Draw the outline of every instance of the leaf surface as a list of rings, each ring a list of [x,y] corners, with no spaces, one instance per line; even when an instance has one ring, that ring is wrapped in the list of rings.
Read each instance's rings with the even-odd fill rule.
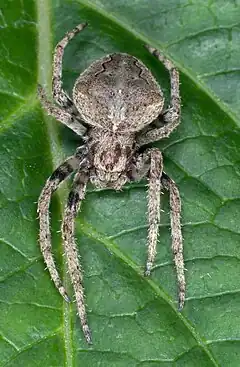
[[[239,366],[240,355],[239,310],[240,299],[239,294],[240,273],[239,256],[240,231],[239,222],[240,200],[239,192],[240,154],[239,114],[240,110],[240,96],[239,47],[240,33],[239,0],[226,2],[222,0],[206,2],[179,0],[91,1],[48,1],[5,0],[0,12],[0,117],[1,160],[0,223],[1,230],[0,285],[0,366],[92,367],[97,366],[186,367]],[[127,52],[141,59],[151,70],[161,84],[165,94],[169,97],[169,78],[162,65],[149,54],[143,46],[147,43],[162,50],[179,68],[181,77],[182,121],[178,129],[167,139],[156,144],[164,153],[165,171],[178,183],[182,200],[182,217],[187,285],[187,302],[182,314],[177,311],[176,282],[171,250],[168,194],[163,194],[163,208],[156,266],[150,279],[142,277],[146,255],[147,226],[145,182],[125,187],[121,193],[108,190],[99,191],[90,186],[77,221],[77,241],[84,270],[84,281],[89,319],[94,341],[93,347],[86,346],[76,314],[75,302],[69,305],[63,302],[46,272],[38,244],[38,222],[36,216],[36,202],[46,179],[62,160],[73,153],[79,143],[78,137],[43,112],[36,97],[37,80],[50,89],[52,53],[54,46],[69,29],[87,20],[90,25],[70,43],[64,58],[64,86],[70,94],[75,79],[90,63],[108,53]],[[62,209],[70,186],[64,185],[55,196],[51,207],[54,255],[70,295],[72,291],[63,257],[59,231]]]

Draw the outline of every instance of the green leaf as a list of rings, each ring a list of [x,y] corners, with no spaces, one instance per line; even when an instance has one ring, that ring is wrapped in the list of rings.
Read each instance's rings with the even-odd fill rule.
[[[1,188],[0,197],[1,256],[0,261],[1,292],[0,333],[0,366],[15,367],[41,366],[56,367],[88,366],[145,367],[239,366],[240,269],[239,258],[240,229],[239,224],[240,198],[239,190],[240,162],[240,141],[239,126],[240,98],[239,45],[240,37],[239,0],[229,1],[218,0],[207,2],[181,0],[89,1],[52,1],[5,0],[0,13],[1,36],[0,41]],[[94,344],[91,348],[85,343],[76,313],[75,303],[66,304],[55,289],[45,268],[39,248],[36,202],[46,179],[64,158],[73,153],[79,142],[75,135],[52,118],[48,118],[40,106],[36,96],[36,86],[38,80],[50,89],[52,49],[65,33],[84,20],[90,25],[70,43],[64,58],[64,86],[70,92],[76,77],[94,60],[111,52],[127,52],[141,59],[152,71],[163,88],[165,94],[169,96],[169,81],[167,71],[142,47],[146,43],[161,49],[166,56],[170,57],[180,70],[183,112],[181,125],[169,138],[156,144],[164,153],[165,171],[178,183],[183,203],[182,221],[184,238],[187,287],[187,303],[182,313],[177,312],[177,297],[175,273],[172,261],[169,217],[168,196],[163,195],[163,208],[156,266],[150,279],[145,279],[142,274],[146,257],[147,224],[146,215],[146,189],[144,182],[133,186],[126,186],[122,192],[98,191],[91,187],[77,220],[77,240],[83,266],[87,306]],[[61,214],[68,189],[66,185],[54,196],[52,208],[53,246],[56,260],[70,294],[72,291],[62,253],[59,231]]]

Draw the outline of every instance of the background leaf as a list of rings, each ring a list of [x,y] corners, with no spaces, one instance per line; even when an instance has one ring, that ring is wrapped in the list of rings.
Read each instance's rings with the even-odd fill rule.
[[[73,366],[139,366],[144,367],[239,366],[240,355],[239,310],[239,289],[240,277],[239,254],[240,240],[239,218],[240,202],[239,192],[240,152],[239,147],[240,77],[239,66],[240,52],[239,45],[240,35],[239,0],[229,1],[218,0],[207,2],[181,0],[89,1],[52,1],[5,0],[0,9],[0,102],[1,174],[0,210],[1,244],[0,273],[1,278],[0,347],[0,366],[46,366],[50,367]],[[169,95],[169,80],[165,69],[143,47],[144,42],[159,48],[173,60],[180,70],[183,111],[181,125],[169,138],[156,144],[164,153],[165,170],[179,184],[183,205],[182,219],[187,273],[187,303],[181,315],[176,309],[176,283],[170,245],[168,196],[164,195],[160,238],[156,266],[151,279],[143,279],[142,273],[146,255],[147,224],[146,219],[146,191],[144,183],[126,187],[119,193],[107,190],[97,191],[91,186],[77,221],[77,239],[84,269],[84,278],[90,325],[93,332],[94,345],[90,348],[83,339],[74,303],[69,305],[64,303],[54,287],[44,266],[37,241],[38,225],[36,218],[36,202],[46,179],[62,160],[74,151],[79,142],[74,134],[42,111],[36,97],[37,79],[50,89],[52,49],[65,32],[84,20],[89,22],[89,27],[72,41],[67,50],[64,61],[64,86],[70,92],[76,77],[94,60],[111,52],[127,52],[140,58],[152,71],[163,87],[165,95]],[[62,208],[68,189],[65,185],[55,196],[52,208],[52,218],[54,253],[67,287],[72,292],[63,258],[58,231]]]

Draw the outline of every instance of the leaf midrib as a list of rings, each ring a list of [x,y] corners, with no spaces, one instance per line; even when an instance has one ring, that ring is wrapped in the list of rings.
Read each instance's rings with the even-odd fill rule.
[[[38,0],[37,3],[38,28],[39,32],[38,43],[38,81],[45,87],[47,91],[50,91],[52,67],[52,48],[51,25],[51,2],[48,0]],[[73,367],[73,343],[72,338],[71,315],[71,306],[63,300],[63,336],[65,347],[65,354],[66,358],[65,363],[67,367]],[[49,118],[46,117],[45,120],[49,142],[49,151],[52,163],[52,167],[53,169],[61,163],[64,159],[57,131],[57,125],[49,123]],[[61,213],[63,213],[63,209],[62,204],[64,200],[63,194],[60,188],[57,192],[57,196]],[[66,287],[69,280],[67,273],[66,264],[63,262],[63,278]]]

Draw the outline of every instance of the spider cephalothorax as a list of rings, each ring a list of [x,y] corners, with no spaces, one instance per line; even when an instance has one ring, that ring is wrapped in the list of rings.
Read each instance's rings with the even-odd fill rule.
[[[62,61],[64,49],[70,39],[84,28],[87,24],[80,24],[63,38],[57,45],[54,52],[52,91],[53,97],[58,106],[49,102],[43,89],[39,87],[38,92],[42,104],[48,113],[67,126],[83,138],[84,143],[76,150],[75,154],[62,163],[47,180],[38,201],[38,209],[40,224],[40,246],[47,266],[54,283],[65,300],[69,300],[55,265],[51,249],[51,239],[49,221],[49,207],[51,196],[62,181],[75,171],[74,181],[65,209],[62,227],[62,234],[64,246],[70,277],[73,285],[78,311],[86,341],[91,344],[91,335],[87,320],[84,298],[84,292],[82,274],[78,256],[77,248],[74,238],[74,220],[80,207],[81,201],[85,198],[86,186],[89,181],[98,187],[107,187],[118,190],[122,188],[126,182],[140,180],[148,176],[148,219],[149,223],[148,252],[145,275],[150,275],[156,254],[156,249],[160,218],[160,198],[161,188],[167,189],[170,194],[172,245],[179,287],[179,308],[183,308],[185,296],[185,284],[182,237],[180,219],[181,202],[178,190],[174,182],[163,171],[162,153],[156,148],[144,149],[145,144],[167,137],[176,128],[180,121],[179,75],[174,65],[157,50],[146,46],[149,51],[161,61],[170,73],[171,83],[171,100],[169,108],[164,111],[164,98],[160,87],[150,72],[144,64],[134,57],[126,54],[114,54],[106,56],[90,65],[78,78],[73,89],[73,100],[62,90]],[[161,118],[160,128],[155,122]]]
[[[89,150],[90,176],[90,180],[96,187],[110,187],[116,189],[120,189],[128,179],[128,173],[131,169],[134,151],[133,147],[134,143],[134,136],[132,133],[126,134],[118,133],[114,133],[109,130],[106,130],[102,128],[92,128],[89,134],[89,144],[88,142]]]

